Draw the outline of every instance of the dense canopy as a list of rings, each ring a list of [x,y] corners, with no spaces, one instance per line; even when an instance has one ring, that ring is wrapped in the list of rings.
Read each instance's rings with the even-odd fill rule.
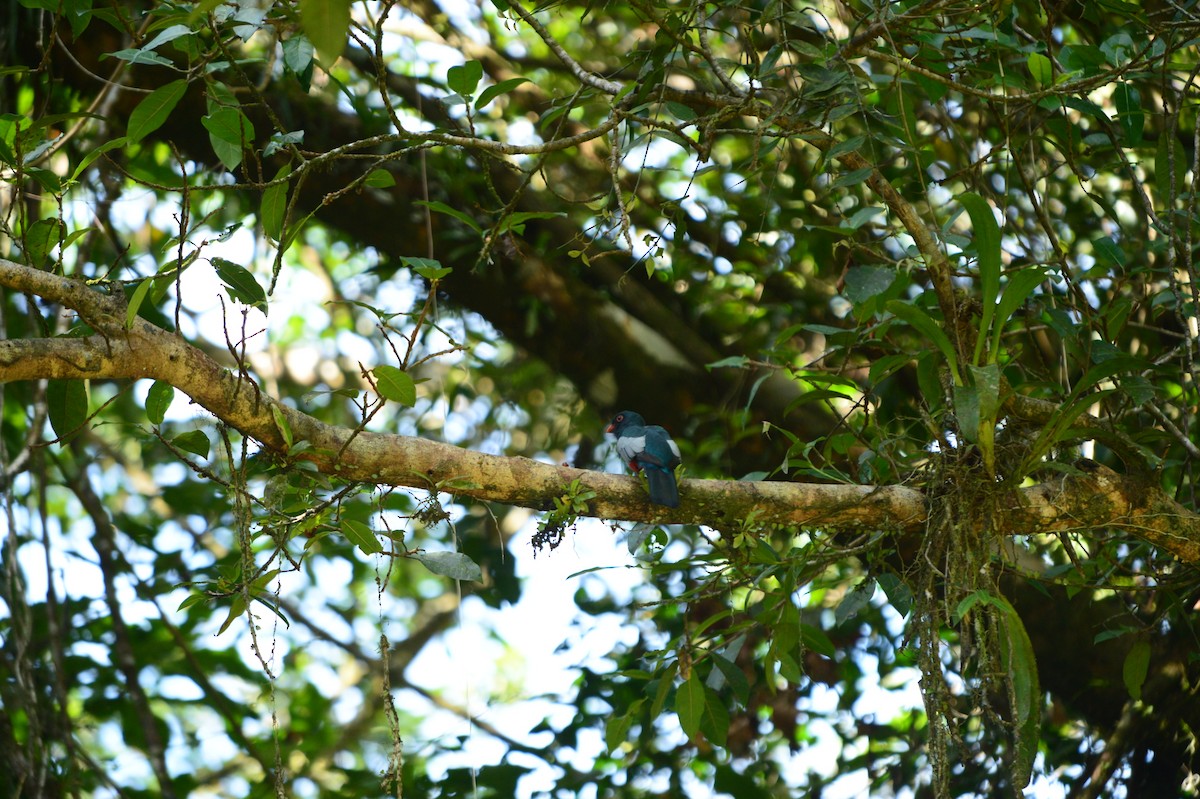
[[[0,6],[0,483],[7,533],[0,548],[0,762],[16,796],[891,796],[1194,796],[1200,708],[1198,449],[1200,2],[1174,2],[543,2],[138,2],[22,0]],[[678,509],[648,503],[644,478],[626,475],[603,428],[623,408],[669,430],[683,451]],[[467,664],[475,675],[465,687],[448,675]],[[539,638],[567,656],[535,655]]]

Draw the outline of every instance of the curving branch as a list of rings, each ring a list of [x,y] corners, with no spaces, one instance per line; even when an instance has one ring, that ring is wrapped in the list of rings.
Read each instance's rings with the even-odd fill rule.
[[[597,495],[588,504],[587,516],[621,520],[701,524],[720,530],[732,530],[750,517],[757,523],[812,527],[827,531],[868,529],[907,534],[922,532],[927,519],[927,494],[910,486],[870,486],[688,479],[681,484],[682,506],[673,510],[650,505],[636,479],[538,462],[527,458],[490,455],[428,440],[330,425],[268,397],[255,383],[228,370],[182,338],[139,318],[127,329],[124,299],[99,293],[84,284],[0,258],[0,285],[70,307],[97,331],[90,337],[0,341],[0,382],[39,379],[155,379],[170,383],[223,421],[284,458],[288,449],[275,417],[281,413],[296,440],[314,445],[302,455],[324,473],[347,480],[437,490],[473,498],[545,510],[575,481]],[[1012,492],[993,517],[995,535],[1122,528],[1188,562],[1200,562],[1200,516],[1188,511],[1152,484],[1084,460],[1078,473]]]

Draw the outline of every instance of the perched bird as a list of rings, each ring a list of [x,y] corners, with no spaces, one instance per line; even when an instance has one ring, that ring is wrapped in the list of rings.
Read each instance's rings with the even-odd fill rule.
[[[623,411],[614,416],[606,431],[615,434],[618,453],[634,472],[644,471],[647,479],[650,501],[655,504],[670,507],[677,507],[680,501],[674,471],[681,461],[680,449],[663,427],[656,425],[647,426],[643,417],[636,412]]]

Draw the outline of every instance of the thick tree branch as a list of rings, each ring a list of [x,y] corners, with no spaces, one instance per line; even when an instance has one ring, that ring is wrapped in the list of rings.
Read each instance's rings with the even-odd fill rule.
[[[334,427],[266,396],[255,383],[231,373],[195,346],[139,318],[126,330],[123,301],[89,289],[85,285],[0,258],[0,284],[72,307],[98,332],[88,338],[0,341],[0,382],[48,378],[73,379],[155,379],[170,383],[222,420],[283,457],[287,449],[273,412],[285,417],[295,440],[314,444],[304,456],[324,472],[347,480],[422,488],[537,509],[548,509],[573,480],[597,495],[588,505],[588,515],[623,520],[702,524],[721,530],[734,528],[749,517],[762,524],[784,524],[832,530],[871,529],[907,533],[922,532],[927,517],[925,492],[906,486],[864,486],[718,480],[684,480],[681,507],[671,510],[649,505],[639,484],[632,478],[547,464],[525,458],[490,455],[424,439]],[[1200,562],[1200,519],[1151,484],[1085,461],[1084,472],[1014,492],[995,517],[996,534],[1123,528],[1189,562]]]

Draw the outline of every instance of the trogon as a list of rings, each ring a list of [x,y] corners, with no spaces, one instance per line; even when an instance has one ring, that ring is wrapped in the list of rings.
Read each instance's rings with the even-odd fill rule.
[[[669,507],[678,507],[680,500],[674,470],[681,462],[680,449],[663,427],[656,425],[647,426],[643,417],[636,412],[623,411],[614,416],[606,431],[615,434],[617,451],[633,472],[645,472],[651,503]]]

